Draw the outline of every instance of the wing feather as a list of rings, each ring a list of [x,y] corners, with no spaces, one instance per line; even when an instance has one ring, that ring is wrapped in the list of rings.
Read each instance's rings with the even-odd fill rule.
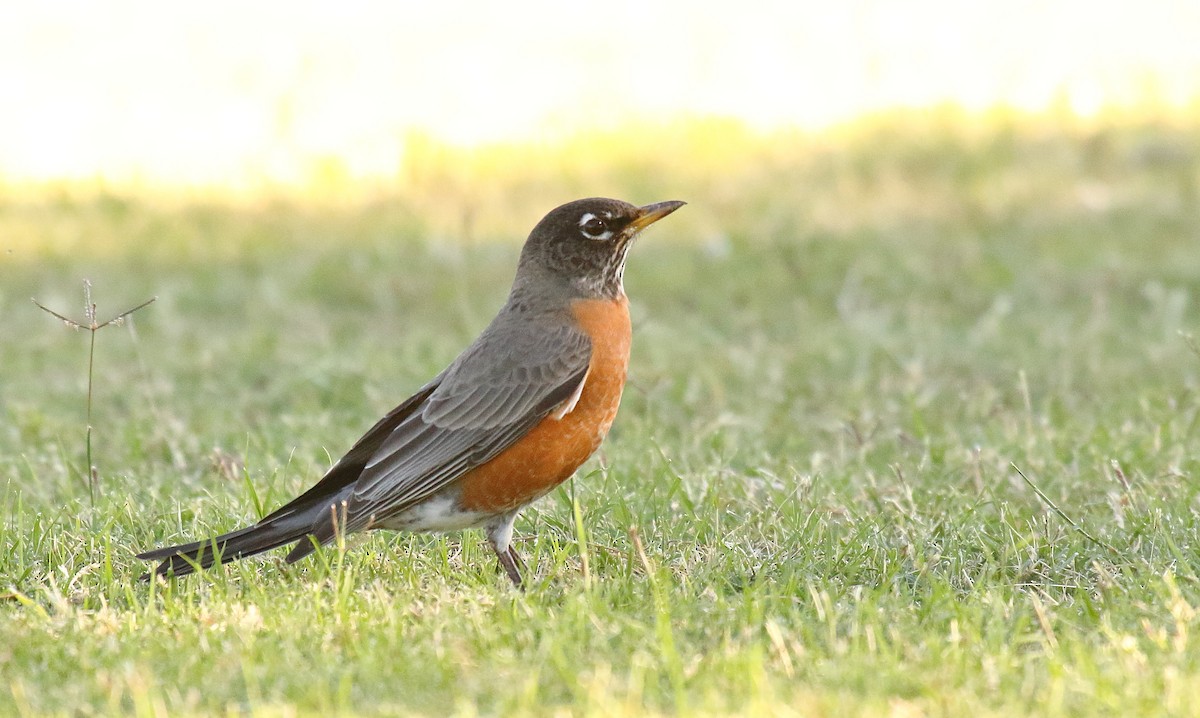
[[[584,332],[566,324],[549,331],[508,325],[508,332],[491,328],[443,374],[440,382],[421,406],[392,429],[371,454],[346,500],[346,531],[352,531],[391,515],[440,490],[459,477],[504,451],[577,392],[587,373],[591,355],[591,342]]]

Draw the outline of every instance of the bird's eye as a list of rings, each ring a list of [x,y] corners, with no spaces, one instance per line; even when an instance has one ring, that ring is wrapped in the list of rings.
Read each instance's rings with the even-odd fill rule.
[[[600,218],[593,217],[584,224],[584,231],[590,235],[597,235],[602,233],[605,228],[605,223]]]
[[[609,238],[611,235],[604,220],[590,213],[586,213],[580,220],[579,225],[583,234],[587,237],[591,239],[601,240]]]

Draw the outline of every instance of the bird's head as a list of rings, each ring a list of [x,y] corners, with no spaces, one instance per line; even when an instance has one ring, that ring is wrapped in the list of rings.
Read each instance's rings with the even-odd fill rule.
[[[623,274],[627,252],[638,234],[648,226],[684,205],[683,201],[666,201],[640,207],[623,201],[605,198],[588,198],[569,202],[551,211],[534,227],[522,250],[518,275],[548,275],[565,281],[583,296],[614,298],[623,294]]]

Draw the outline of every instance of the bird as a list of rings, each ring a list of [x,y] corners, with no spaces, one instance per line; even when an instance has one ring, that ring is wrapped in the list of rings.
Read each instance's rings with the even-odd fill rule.
[[[292,564],[342,535],[375,529],[441,533],[481,527],[503,571],[518,589],[525,590],[524,564],[511,542],[517,514],[570,477],[599,448],[615,418],[626,380],[631,346],[631,324],[623,277],[628,252],[642,230],[687,204],[678,200],[640,206],[614,199],[595,197],[568,202],[550,211],[535,225],[522,247],[508,297],[494,319],[450,365],[373,425],[312,487],[252,525],[208,539],[146,551],[137,558],[161,563],[141,578],[181,576],[292,544],[285,561]]]

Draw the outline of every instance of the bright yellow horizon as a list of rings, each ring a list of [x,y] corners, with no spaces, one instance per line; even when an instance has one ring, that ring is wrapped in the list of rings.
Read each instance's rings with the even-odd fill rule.
[[[1110,107],[1195,108],[1200,97],[1200,2],[1153,0],[1125,9],[1076,0],[963,3],[941,0],[773,3],[749,1],[715,11],[681,0],[587,4],[557,2],[432,4],[382,3],[239,3],[226,0],[186,7],[126,0],[98,3],[71,0],[50,5],[23,4],[0,11],[0,181],[103,180],[116,183],[248,187],[305,183],[317,167],[333,165],[350,180],[395,177],[410,137],[419,135],[462,146],[558,138],[635,121],[715,116],[732,118],[758,129],[823,127],[875,111],[949,103],[974,111],[999,106],[1034,112],[1065,104],[1085,118]]]

